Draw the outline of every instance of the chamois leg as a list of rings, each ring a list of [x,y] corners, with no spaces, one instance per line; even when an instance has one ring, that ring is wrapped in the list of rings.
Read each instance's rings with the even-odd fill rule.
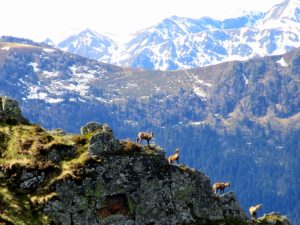
[[[252,216],[254,220],[257,220],[257,213],[255,212],[254,211]]]
[[[147,138],[148,147],[150,148],[149,140]]]

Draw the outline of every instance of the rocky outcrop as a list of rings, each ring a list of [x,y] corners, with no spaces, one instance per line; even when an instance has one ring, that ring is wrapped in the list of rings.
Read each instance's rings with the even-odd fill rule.
[[[35,155],[37,159],[40,159],[44,161],[48,161],[49,160],[55,163],[59,163],[63,160],[74,158],[76,154],[76,150],[75,146],[58,143],[55,143],[46,148],[41,147],[36,155]]]
[[[237,202],[233,193],[229,193],[220,197],[215,195],[212,191],[209,178],[199,171],[192,170],[184,166],[169,165],[162,150],[153,145],[140,150],[131,152],[124,149],[124,145],[119,141],[115,139],[111,130],[107,125],[102,130],[94,134],[90,141],[89,152],[90,159],[76,172],[76,177],[56,182],[51,188],[58,194],[45,204],[44,210],[54,223],[67,225],[76,224],[107,224],[122,225],[126,224],[145,225],[153,224],[157,225],[210,224],[226,224],[226,221],[233,221],[237,223],[246,223],[247,217]]]
[[[259,218],[257,222],[261,225],[291,225],[290,221],[284,216],[280,215],[279,213],[273,212],[268,214],[267,214],[260,218]]]
[[[84,126],[82,126],[80,130],[82,132],[80,133],[84,135],[86,134],[95,132],[99,130],[99,131],[102,130],[103,127],[104,126],[96,122],[90,122],[88,123]]]
[[[121,153],[121,145],[119,141],[114,138],[114,136],[113,132],[110,127],[106,124],[103,125],[98,127],[100,128],[101,127],[98,132],[93,135],[90,141],[88,153],[90,158],[97,158],[107,154],[117,154]]]
[[[19,105],[17,101],[13,100],[6,96],[0,96],[0,122],[4,122],[6,123],[13,124],[28,123],[28,121],[22,116],[21,111],[19,107]]]
[[[225,219],[222,210],[214,199],[210,186],[208,178],[203,174],[199,172],[184,172],[178,167],[168,165],[165,159],[156,156],[144,155],[110,156],[103,157],[103,163],[94,162],[90,162],[83,167],[79,179],[62,182],[55,184],[55,190],[59,196],[46,204],[45,210],[57,224],[144,224],[206,224],[206,221],[216,222]]]
[[[222,209],[224,217],[225,217],[227,221],[247,221],[248,219],[247,215],[245,213],[239,204],[234,193],[233,192],[229,192],[229,193],[224,194],[219,197],[218,202]]]

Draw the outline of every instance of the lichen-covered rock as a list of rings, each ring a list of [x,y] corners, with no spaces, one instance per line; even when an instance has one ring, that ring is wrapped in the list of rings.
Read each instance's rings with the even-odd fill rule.
[[[20,179],[20,183],[19,185],[21,189],[28,190],[35,190],[38,186],[39,184],[43,183],[43,182],[45,178],[45,173],[42,171],[31,171],[23,170]]]
[[[10,164],[1,164],[0,169],[1,173],[0,180],[4,182],[12,189],[20,191],[23,193],[33,193],[51,176],[59,171],[59,168],[53,164],[49,163],[39,163],[39,165],[29,164],[19,164],[21,163]]]
[[[45,204],[44,210],[56,224],[70,225],[71,224],[97,224],[104,225],[108,224],[163,225],[180,225],[187,224],[191,225],[204,224],[221,224],[225,221],[235,221],[240,222],[241,219],[247,219],[233,194],[227,194],[219,199],[212,191],[209,178],[200,172],[184,167],[169,165],[165,157],[159,154],[156,155],[146,154],[121,155],[111,155],[113,154],[102,155],[102,160],[89,160],[81,169],[76,178],[72,179],[62,180],[55,183],[52,188],[57,194],[56,198],[52,199]]]
[[[28,123],[28,121],[22,116],[21,111],[19,107],[19,105],[17,101],[13,100],[6,96],[0,96],[0,122],[3,122],[11,124],[17,124]]]
[[[61,144],[59,143],[55,143],[50,146],[46,148],[42,148],[36,153],[35,157],[38,159],[45,160],[49,160],[55,163],[58,163],[62,161],[62,160],[69,159],[75,156],[76,154],[76,147],[72,145]]]
[[[262,217],[258,218],[257,223],[261,225],[291,225],[290,221],[285,216],[281,215],[278,213],[273,212],[268,214],[267,214]]]
[[[248,218],[239,204],[234,193],[233,192],[229,192],[224,194],[219,197],[219,205],[221,206],[224,216],[228,219],[226,220],[239,221],[244,221],[248,220]]]
[[[91,122],[87,123],[84,127],[83,125],[80,130],[83,135],[90,133],[93,133],[99,130],[99,131],[102,130],[103,125],[100,124],[96,122]]]
[[[95,133],[90,140],[88,152],[89,157],[92,158],[97,158],[102,156],[103,155],[112,154],[114,155],[122,152],[122,147],[119,141],[114,138],[114,136],[113,132],[110,127],[106,124],[104,124],[99,132]]]

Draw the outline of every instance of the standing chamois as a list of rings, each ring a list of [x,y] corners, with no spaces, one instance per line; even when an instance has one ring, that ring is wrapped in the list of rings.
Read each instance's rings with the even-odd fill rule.
[[[251,206],[249,209],[249,211],[251,215],[253,220],[257,220],[257,210],[261,209],[262,208],[262,204],[257,204],[259,205]]]
[[[215,184],[214,182],[213,188],[216,195],[219,189],[220,193],[220,194],[224,193],[224,191],[226,187],[230,187],[230,182],[223,183],[221,182],[216,182]]]
[[[170,165],[171,164],[176,161],[179,165],[179,149],[178,147],[175,151],[175,154],[172,155],[168,157],[168,161]]]
[[[142,143],[140,142],[144,139],[145,141],[146,139],[149,147],[150,147],[149,143],[152,138],[153,138],[154,134],[153,132],[139,132],[138,135],[137,140],[137,144],[141,143],[140,144]]]

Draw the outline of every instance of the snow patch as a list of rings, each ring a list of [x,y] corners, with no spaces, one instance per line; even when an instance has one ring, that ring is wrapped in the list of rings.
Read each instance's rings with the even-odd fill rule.
[[[206,92],[205,92],[199,87],[195,87],[194,85],[193,89],[194,93],[201,98],[202,98],[206,99],[207,95]]]
[[[40,71],[38,67],[38,64],[35,62],[31,62],[27,64],[31,66],[32,66],[35,73]]]
[[[247,84],[248,86],[249,81],[243,72],[243,78],[246,86]]]
[[[194,126],[200,126],[204,124],[204,121],[191,121],[190,120],[189,125]]]
[[[10,49],[10,47],[2,47],[1,50],[4,50],[9,51]]]
[[[100,102],[105,103],[109,103],[107,100],[101,97],[96,97],[94,98]]]
[[[29,96],[28,94],[27,99],[36,99],[43,100],[47,103],[53,104],[58,103],[64,101],[64,99],[60,98],[54,98],[48,97],[48,94],[44,92],[41,91],[41,87],[37,86],[33,86],[29,87]]]
[[[43,75],[48,78],[56,77],[60,74],[59,73],[58,71],[54,72],[48,71],[43,71]]]
[[[43,51],[50,53],[54,52],[55,50],[54,49],[44,48],[43,47]]]
[[[78,100],[75,98],[69,98],[69,101],[72,102],[76,102]]]
[[[210,87],[213,85],[210,83],[208,83],[202,80],[198,79],[197,81],[196,79],[196,83],[198,83],[198,84]]]
[[[288,67],[288,65],[285,61],[283,57],[281,59],[276,62],[277,63],[283,67]]]
[[[46,98],[45,101],[46,102],[53,104],[62,102],[63,101],[65,100],[61,98]]]

